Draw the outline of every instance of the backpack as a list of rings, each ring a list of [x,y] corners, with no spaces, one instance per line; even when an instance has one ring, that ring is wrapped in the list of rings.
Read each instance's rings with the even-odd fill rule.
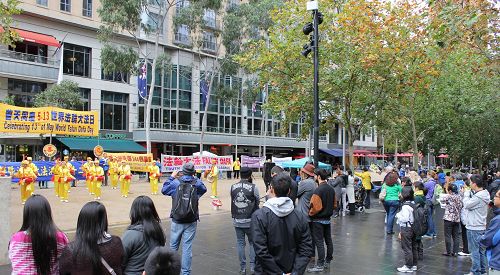
[[[196,179],[190,182],[185,182],[181,181],[181,184],[177,187],[175,196],[173,198],[173,203],[172,207],[171,216],[174,220],[180,223],[190,223],[196,221],[199,217],[198,212],[198,208],[199,198],[197,194],[197,189],[195,185],[197,180]]]
[[[413,215],[414,221],[412,225],[411,223],[411,227],[415,235],[418,237],[422,236],[426,234],[428,230],[428,219],[430,211],[429,207],[427,204],[423,205],[419,204],[415,204],[405,203],[407,205],[411,206],[413,209]]]
[[[432,195],[431,201],[433,205],[438,205],[439,203],[439,198],[442,193],[443,193],[443,189],[441,185],[438,183],[436,183],[434,190],[433,197]]]

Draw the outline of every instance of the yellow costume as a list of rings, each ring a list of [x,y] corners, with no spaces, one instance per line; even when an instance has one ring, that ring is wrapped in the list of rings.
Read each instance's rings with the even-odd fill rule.
[[[64,160],[66,163],[65,165],[67,169],[68,169],[70,174],[73,176],[73,180],[75,180],[75,179],[74,175],[75,177],[76,170],[74,166],[70,163],[69,158],[70,157],[66,156],[65,155]],[[70,182],[69,188],[71,188],[71,184]],[[76,187],[76,183],[75,181],[75,185]]]
[[[116,189],[118,185],[119,171],[119,165],[112,157],[109,162],[109,169],[108,171],[111,183],[113,189]]]
[[[120,167],[119,170],[120,176],[119,178],[120,182],[120,186],[122,197],[128,197],[130,186],[132,174],[131,173],[130,166],[125,164],[125,162],[122,162]]]
[[[86,179],[86,185],[87,189],[91,195],[93,194],[93,190],[91,188],[92,184],[92,173],[93,163],[91,158],[87,158],[87,162],[86,163],[82,165],[82,170]]]
[[[15,175],[15,177],[19,178],[19,183],[21,195],[21,200],[23,204],[25,203],[28,198],[32,195],[34,188],[33,183],[36,179],[36,175],[30,167],[28,161],[24,160],[26,161],[22,161],[22,165],[19,169]]]
[[[68,202],[68,194],[70,187],[70,183],[75,179],[67,165],[67,163],[63,162],[60,168],[61,173],[60,178],[61,180],[59,184],[59,192],[61,200],[61,202]]]
[[[56,160],[55,165],[51,168],[51,172],[53,175],[52,179],[54,184],[54,190],[57,197],[61,196],[60,195],[59,192],[60,190],[59,185],[61,177],[62,172],[61,169],[60,161],[58,160]]]
[[[212,196],[210,197],[215,198],[217,197],[217,185],[218,181],[219,171],[216,165],[216,161],[214,159],[212,162],[212,167],[209,173],[213,180],[213,181],[211,184]]]
[[[6,174],[6,170],[4,166],[0,166],[0,176],[5,176]]]
[[[159,168],[156,164],[156,162],[152,162],[150,166],[148,167],[149,175],[151,190],[151,194],[153,195],[157,195],[158,193],[158,182],[161,176],[161,174]]]
[[[104,172],[103,168],[99,165],[99,160],[96,159],[94,162],[94,166],[92,170],[92,185],[95,196],[95,200],[100,200],[101,198],[101,191],[102,183],[104,179]]]

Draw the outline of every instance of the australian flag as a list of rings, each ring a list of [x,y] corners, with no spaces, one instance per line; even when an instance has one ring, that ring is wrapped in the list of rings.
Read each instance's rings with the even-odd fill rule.
[[[140,70],[138,77],[138,89],[140,97],[144,99],[145,101],[147,98],[147,67],[145,62],[141,67]]]
[[[208,93],[209,89],[208,84],[206,80],[202,79],[200,82],[200,92],[202,96],[202,104],[204,110],[207,101]]]

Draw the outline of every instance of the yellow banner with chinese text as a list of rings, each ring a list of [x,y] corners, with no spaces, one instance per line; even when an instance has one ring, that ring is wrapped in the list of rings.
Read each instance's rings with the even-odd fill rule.
[[[113,157],[113,159],[119,163],[123,161],[130,166],[132,172],[133,171],[144,172],[148,172],[148,168],[147,167],[152,164],[151,163],[153,160],[153,156],[150,152],[150,154],[145,154],[123,153],[112,153],[106,152],[106,154],[108,158]]]
[[[52,107],[29,108],[14,106],[0,103],[0,132],[9,133],[34,133],[66,135],[85,136],[98,136],[99,132],[99,116],[97,111],[75,111]]]

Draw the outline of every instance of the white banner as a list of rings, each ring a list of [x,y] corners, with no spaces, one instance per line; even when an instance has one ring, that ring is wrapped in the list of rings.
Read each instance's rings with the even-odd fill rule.
[[[282,167],[282,163],[290,161],[292,161],[292,157],[283,157],[285,158],[272,157],[272,162],[276,164],[278,166]]]
[[[204,156],[205,157],[197,156],[179,156],[165,155],[161,154],[161,168],[162,172],[167,172],[180,171],[185,163],[191,162],[195,165],[195,170],[199,170],[203,171],[206,170],[210,170],[212,166],[212,160],[215,159],[217,163],[216,164],[220,172],[221,171],[225,171],[232,170],[233,158],[232,156],[218,156],[214,157]]]

